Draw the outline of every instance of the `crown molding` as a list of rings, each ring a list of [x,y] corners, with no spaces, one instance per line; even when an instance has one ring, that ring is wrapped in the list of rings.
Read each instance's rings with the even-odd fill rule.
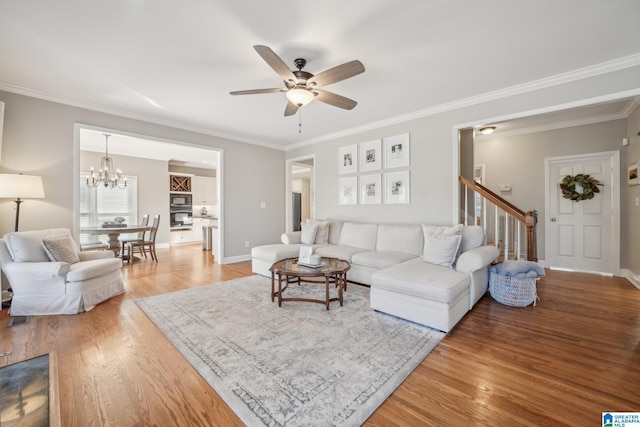
[[[283,147],[248,138],[241,138],[236,135],[217,132],[211,129],[193,125],[182,121],[160,118],[156,116],[136,112],[98,103],[96,103],[67,96],[29,88],[2,81],[0,81],[0,90],[65,105],[113,115],[125,118],[143,121],[169,127],[175,128],[180,130],[189,131],[228,140],[232,142],[241,142],[261,146],[267,148],[283,151]]]
[[[236,135],[218,132],[211,129],[176,120],[166,119],[151,115],[118,108],[103,104],[86,101],[76,98],[20,86],[6,82],[0,81],[0,90],[76,107],[132,119],[144,121],[156,124],[199,133],[232,141],[241,142],[281,151],[288,151],[298,148],[400,123],[500,99],[566,83],[621,70],[640,65],[640,53],[553,76],[471,97],[466,98],[398,116],[299,142],[283,147],[250,138],[243,138]]]
[[[559,129],[586,125],[627,118],[629,116],[622,113],[611,113],[613,114],[608,114],[579,119],[534,126],[508,131],[499,131],[489,135],[477,135],[477,139],[486,139],[505,138],[515,136]]]
[[[287,146],[286,151],[358,133],[446,112],[517,95],[588,78],[633,67],[640,66],[640,53],[629,56],[545,78],[466,98],[432,107],[407,114],[398,116],[361,126],[311,139]]]

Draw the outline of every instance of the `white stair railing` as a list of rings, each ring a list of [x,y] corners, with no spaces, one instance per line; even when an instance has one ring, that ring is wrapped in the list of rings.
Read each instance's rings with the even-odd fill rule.
[[[523,211],[482,185],[460,177],[460,181],[463,185],[464,203],[464,209],[462,221],[465,225],[474,224],[482,226],[490,243],[498,247],[502,253],[501,259],[511,259],[537,261],[537,211]]]

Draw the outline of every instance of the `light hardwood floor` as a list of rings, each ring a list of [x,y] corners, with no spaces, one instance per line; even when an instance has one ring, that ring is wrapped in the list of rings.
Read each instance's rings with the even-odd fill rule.
[[[366,426],[493,425],[517,426],[567,425],[574,426],[601,425],[601,411],[640,411],[640,292],[625,279],[552,271],[538,283],[539,302],[536,307],[518,308],[506,307],[485,296],[367,421]],[[220,266],[196,244],[158,250],[159,264],[146,260],[124,268],[127,292],[100,305],[90,312],[71,316],[35,316],[26,324],[7,328],[8,316],[6,308],[0,314],[0,351],[11,350],[11,355],[0,358],[2,366],[53,351],[57,352],[61,418],[63,426],[131,426],[135,425],[182,426],[232,426],[243,425],[225,403],[145,316],[134,302],[140,298],[251,275],[250,262]]]

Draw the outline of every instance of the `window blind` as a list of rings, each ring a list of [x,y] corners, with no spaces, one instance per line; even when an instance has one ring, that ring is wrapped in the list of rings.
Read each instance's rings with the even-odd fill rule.
[[[106,221],[113,221],[117,217],[124,217],[127,224],[138,224],[137,187],[137,176],[133,176],[127,175],[127,187],[123,189],[117,188],[111,188],[100,185],[96,187],[90,187],[86,184],[89,173],[80,173],[80,228],[102,224]],[[80,234],[80,243],[83,244],[100,241],[105,236],[99,236],[84,234]]]

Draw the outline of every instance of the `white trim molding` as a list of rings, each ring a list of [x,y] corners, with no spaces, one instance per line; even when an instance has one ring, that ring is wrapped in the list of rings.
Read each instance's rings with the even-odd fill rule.
[[[620,272],[620,276],[625,278],[631,282],[636,288],[640,289],[640,275],[636,274],[630,270],[626,269],[621,269]]]

